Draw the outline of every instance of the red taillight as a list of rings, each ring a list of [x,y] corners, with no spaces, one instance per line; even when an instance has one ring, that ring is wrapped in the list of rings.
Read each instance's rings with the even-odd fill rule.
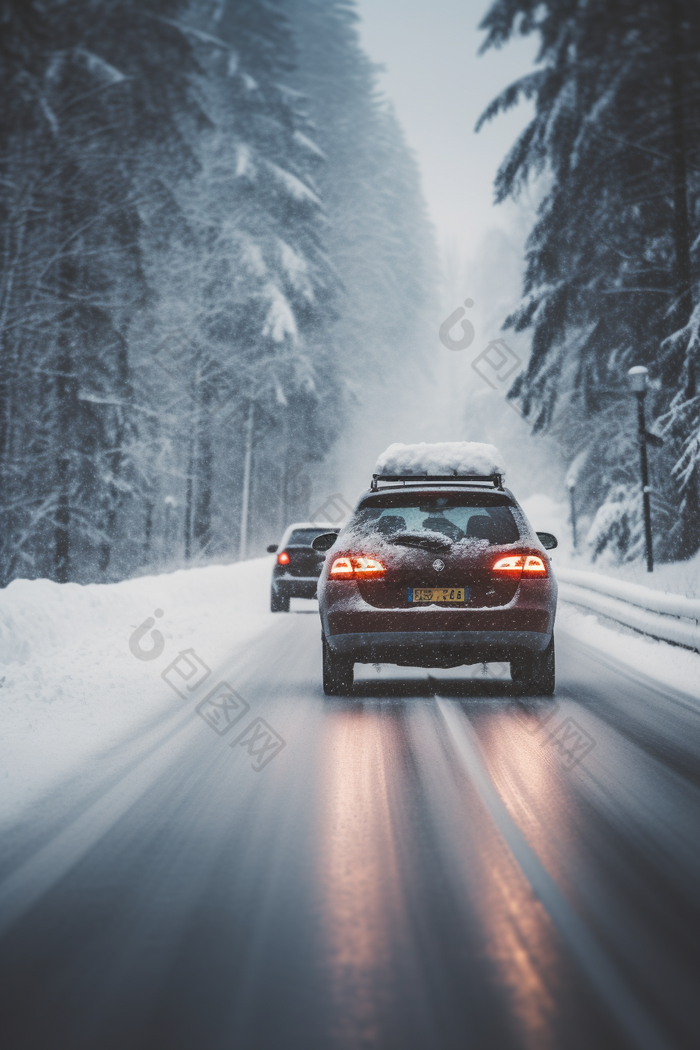
[[[378,559],[366,556],[340,557],[334,559],[329,574],[333,579],[350,579],[354,577],[376,577],[385,573],[385,567]]]
[[[538,556],[530,555],[525,558],[525,564],[523,568],[523,575],[543,576],[547,576],[547,568],[543,559]]]
[[[277,559],[278,564],[285,565],[289,564],[290,560],[289,554],[285,551],[283,551],[278,554]]]
[[[544,577],[548,575],[546,563],[540,556],[527,554],[518,554],[504,557],[496,561],[491,569],[495,572],[516,576]]]
[[[521,574],[523,569],[524,561],[524,556],[520,555],[512,555],[507,557],[502,558],[495,562],[492,568],[494,572],[514,573]]]
[[[353,573],[353,566],[350,558],[344,557],[334,559],[330,571],[330,576],[343,579],[352,577]]]
[[[382,574],[385,572],[385,567],[379,560],[371,557],[362,556],[357,558],[352,559],[354,571],[356,575],[367,576]]]

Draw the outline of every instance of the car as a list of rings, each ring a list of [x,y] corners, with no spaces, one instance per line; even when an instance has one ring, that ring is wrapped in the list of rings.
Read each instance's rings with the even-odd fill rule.
[[[289,612],[291,597],[316,598],[318,580],[324,561],[324,556],[313,549],[311,542],[321,534],[336,536],[340,528],[331,524],[300,522],[291,525],[286,529],[279,544],[273,544],[267,547],[268,553],[278,553],[272,574],[270,604],[271,612]]]
[[[483,662],[509,662],[514,684],[526,694],[552,695],[555,687],[554,623],[558,590],[547,551],[558,545],[553,534],[534,531],[512,492],[504,486],[501,460],[493,446],[458,442],[431,446],[391,446],[400,449],[418,449],[433,468],[417,477],[416,455],[399,456],[400,469],[387,469],[385,458],[368,491],[363,494],[339,535],[321,535],[312,546],[327,554],[318,587],[322,635],[324,693],[345,696],[352,691],[355,662],[446,668]],[[476,461],[482,472],[444,470],[444,446],[470,446],[455,455],[458,466]],[[484,472],[483,463],[499,467],[490,473]],[[474,447],[493,451],[477,456]],[[432,459],[425,449],[439,448]]]

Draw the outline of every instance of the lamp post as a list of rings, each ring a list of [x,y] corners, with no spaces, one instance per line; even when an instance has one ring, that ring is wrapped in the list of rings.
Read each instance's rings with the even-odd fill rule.
[[[577,549],[577,522],[576,515],[575,492],[575,482],[573,478],[569,477],[566,481],[566,485],[569,492],[570,504],[570,517],[572,530],[573,548],[575,552]]]
[[[645,418],[645,399],[647,391],[647,385],[648,369],[643,366],[634,366],[628,370],[631,390],[637,398],[639,443],[645,535],[645,549],[648,572],[653,572],[653,553],[650,506],[650,490],[648,472],[647,447],[647,436]]]

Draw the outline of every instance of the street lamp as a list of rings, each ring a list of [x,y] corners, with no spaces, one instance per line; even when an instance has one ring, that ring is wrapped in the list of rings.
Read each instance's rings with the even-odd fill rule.
[[[638,419],[638,427],[643,504],[645,536],[645,549],[648,572],[653,572],[653,553],[650,506],[650,490],[648,472],[647,447],[647,436],[645,420],[645,408],[644,404],[647,391],[647,385],[648,369],[643,366],[634,366],[628,370],[631,391],[637,396]]]
[[[577,549],[577,524],[575,498],[575,481],[573,477],[569,477],[566,481],[566,486],[569,492],[570,502],[570,517],[572,530],[573,548],[575,552]]]

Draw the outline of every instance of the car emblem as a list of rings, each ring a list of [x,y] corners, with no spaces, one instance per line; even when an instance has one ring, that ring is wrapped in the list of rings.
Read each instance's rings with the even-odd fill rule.
[[[432,564],[433,569],[437,571],[441,571],[445,568],[444,562],[440,559],[436,559]]]

